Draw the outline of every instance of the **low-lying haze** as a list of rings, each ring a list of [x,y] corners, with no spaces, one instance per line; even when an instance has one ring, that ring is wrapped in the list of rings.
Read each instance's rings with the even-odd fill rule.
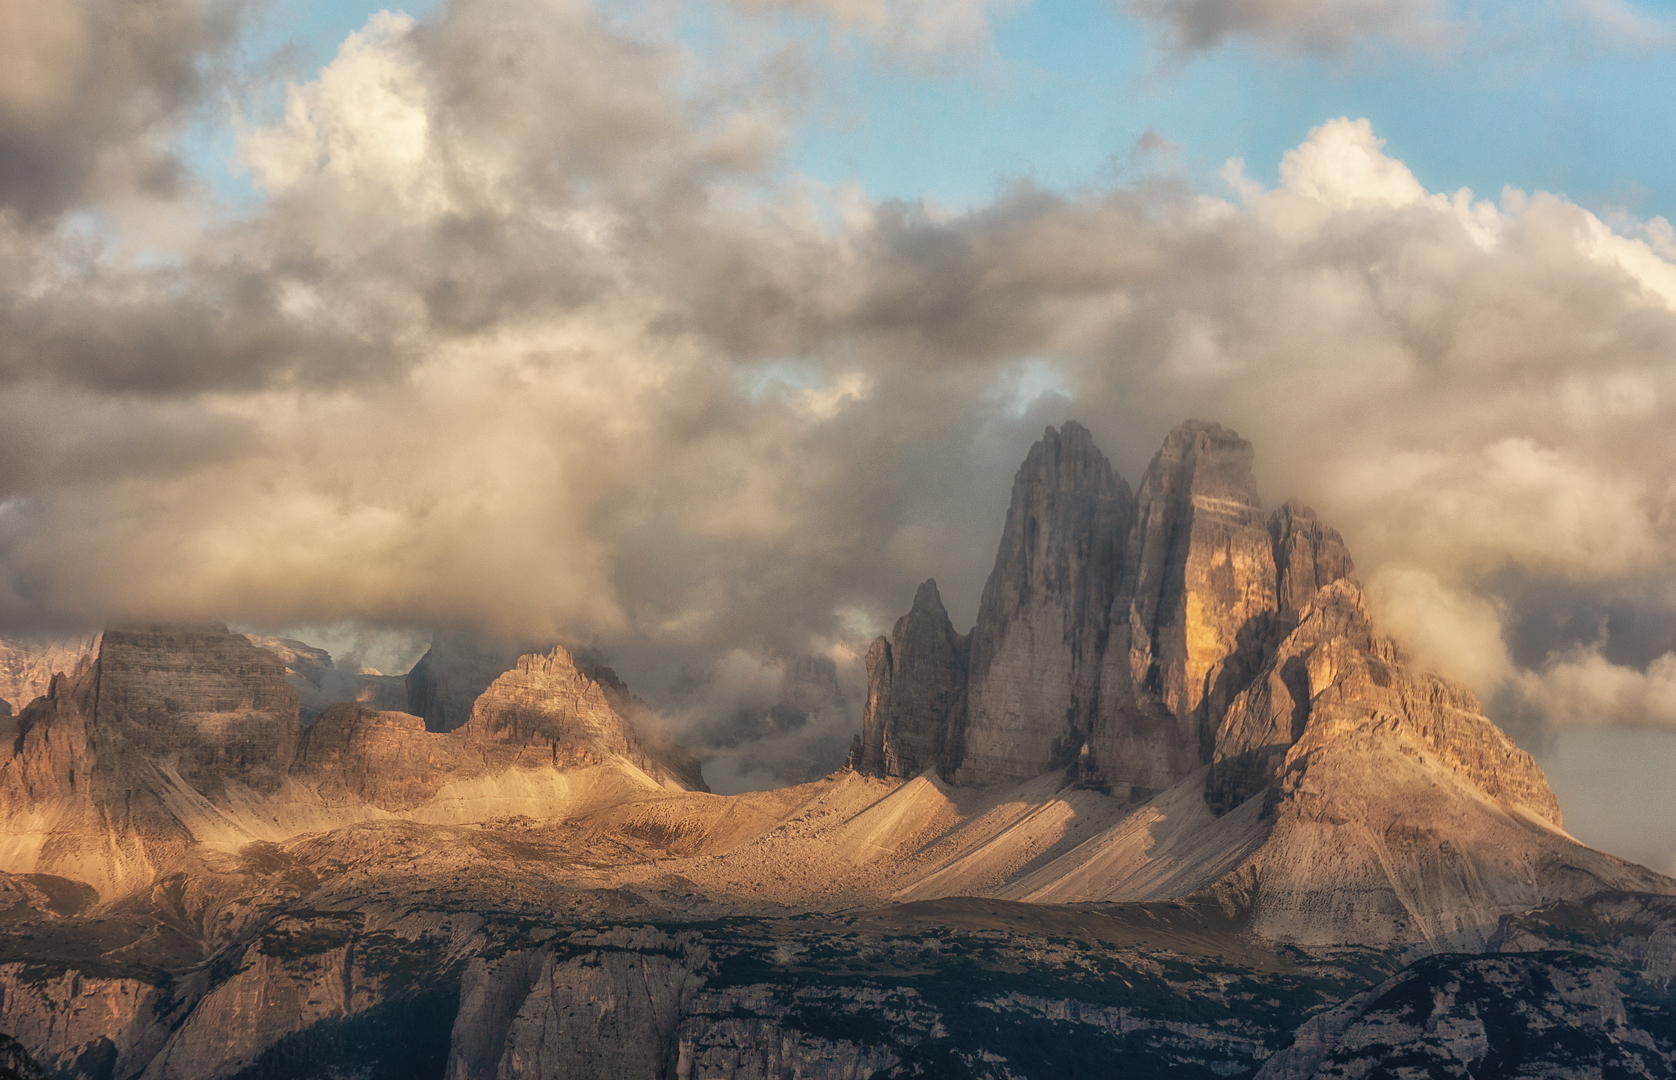
[[[1468,680],[1587,810],[1584,838],[1669,869],[1676,850],[1601,807],[1617,756],[1676,759],[1676,242],[1669,222],[1537,190],[1428,190],[1373,120],[1323,114],[1278,161],[1229,163],[1209,185],[1180,169],[1170,132],[1108,151],[1131,163],[1120,180],[1074,188],[1011,179],[975,206],[883,199],[800,171],[795,151],[831,93],[817,48],[866,49],[910,71],[981,62],[1001,8],[962,1],[748,4],[681,11],[570,0],[459,0],[421,17],[376,12],[324,68],[286,86],[278,110],[245,114],[253,74],[237,50],[245,8],[196,0],[90,0],[48,8],[8,2],[0,97],[0,619],[10,632],[81,631],[112,617],[211,619],[303,637],[384,672],[406,670],[434,625],[572,642],[608,661],[714,758],[719,787],[759,786],[836,765],[856,717],[824,705],[790,726],[765,722],[797,657],[825,656],[855,705],[860,653],[933,575],[960,630],[972,624],[1017,462],[1045,424],[1079,419],[1133,484],[1168,428],[1189,415],[1217,419],[1255,442],[1265,498],[1302,497],[1345,534],[1384,624],[1428,664]],[[1218,47],[1354,59],[1448,49],[1478,23],[1443,5],[1146,3],[1125,7],[1155,39],[1159,74]],[[194,123],[226,126],[257,201],[229,210],[180,149]],[[1594,5],[1567,15],[1640,49],[1670,48],[1669,28],[1629,6]]]

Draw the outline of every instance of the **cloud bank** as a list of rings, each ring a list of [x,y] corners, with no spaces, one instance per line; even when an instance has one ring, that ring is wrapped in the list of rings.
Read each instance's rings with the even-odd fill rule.
[[[711,72],[667,34],[615,20],[581,0],[462,0],[423,20],[377,15],[269,122],[243,131],[239,151],[266,202],[140,256],[118,235],[39,223],[71,206],[103,206],[105,158],[188,109],[194,86],[156,71],[196,72],[222,41],[209,8],[182,8],[184,65],[112,67],[110,94],[152,95],[120,137],[91,120],[65,125],[31,152],[77,183],[10,182],[0,242],[6,333],[0,357],[0,622],[14,628],[91,623],[113,615],[226,619],[248,626],[479,627],[527,639],[560,637],[608,656],[637,689],[679,703],[678,671],[717,681],[729,656],[848,655],[902,612],[919,580],[936,575],[957,623],[969,625],[994,552],[1012,471],[1044,424],[1079,418],[1133,483],[1168,428],[1188,415],[1220,419],[1256,442],[1264,494],[1303,497],[1346,534],[1382,611],[1422,657],[1489,692],[1515,685],[1544,701],[1546,723],[1663,722],[1663,660],[1565,651],[1595,638],[1563,635],[1532,659],[1508,638],[1556,593],[1667,579],[1674,567],[1676,274],[1665,221],[1614,228],[1557,195],[1427,191],[1363,120],[1335,119],[1303,134],[1269,190],[1230,164],[1227,192],[1206,195],[1167,174],[1071,195],[1020,184],[968,212],[881,200],[800,178],[784,161],[800,100],[794,61],[771,49]],[[80,117],[87,104],[55,98],[27,108]]]
[[[1436,47],[1455,35],[1446,7],[1437,0],[1126,0],[1126,11],[1153,26],[1172,50],[1185,54],[1210,51],[1234,39],[1242,39],[1274,52],[1340,56],[1367,42],[1393,42],[1414,47]]]

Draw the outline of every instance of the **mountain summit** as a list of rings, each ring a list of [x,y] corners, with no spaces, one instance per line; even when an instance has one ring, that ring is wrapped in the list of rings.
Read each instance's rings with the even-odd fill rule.
[[[1375,628],[1341,537],[1296,500],[1265,514],[1252,478],[1253,447],[1218,424],[1188,422],[1170,434],[1133,494],[1080,424],[1048,429],[1021,465],[975,627],[958,633],[932,580],[867,655],[868,691],[847,767],[810,784],[725,797],[707,792],[693,757],[655,737],[662,724],[607,668],[583,668],[569,652],[442,633],[407,678],[335,671],[326,653],[291,639],[250,639],[215,626],[114,626],[16,714],[0,747],[0,1035],[0,1059],[74,1080],[365,1077],[842,1080],[870,1077],[1373,1076],[1401,1061],[1434,1075],[1669,1076],[1676,1070],[1676,882],[1576,842],[1538,766],[1487,719],[1470,690],[1416,668]]]
[[[1342,537],[1296,499],[1265,515],[1252,475],[1253,446],[1219,424],[1189,421],[1170,433],[1133,497],[1081,425],[1049,428],[1018,471],[997,557],[969,637],[953,632],[931,581],[921,586],[912,611],[869,651],[869,693],[852,767],[886,779],[925,774],[954,787],[1013,782],[1058,771],[1066,784],[1132,804],[1127,822],[1064,851],[1004,887],[999,894],[1037,901],[1147,900],[1203,895],[1244,913],[1261,933],[1299,942],[1482,944],[1504,915],[1611,887],[1664,891],[1664,878],[1580,845],[1564,832],[1559,807],[1537,764],[1486,717],[1470,689],[1411,667],[1397,644],[1375,632]],[[933,896],[969,875],[991,850],[913,886],[906,895]]]

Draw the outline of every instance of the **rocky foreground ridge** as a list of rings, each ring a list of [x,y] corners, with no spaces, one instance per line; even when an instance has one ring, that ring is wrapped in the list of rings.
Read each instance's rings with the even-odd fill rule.
[[[1487,720],[1469,690],[1415,669],[1373,626],[1341,537],[1295,501],[1264,514],[1251,478],[1252,447],[1216,424],[1178,428],[1133,494],[1078,424],[1048,431],[1022,465],[976,627],[957,634],[931,581],[868,656],[869,690],[850,767],[813,784],[724,798],[704,791],[693,760],[636,727],[644,709],[608,671],[584,671],[564,649],[523,650],[445,634],[400,685],[380,674],[338,680],[302,642],[254,643],[221,627],[115,627],[17,715],[0,752],[0,1030],[50,1075],[75,1078],[448,1077],[780,1078],[1102,1076],[1676,1076],[1676,882],[1575,842],[1538,767]],[[319,691],[317,719],[302,724],[299,685]]]

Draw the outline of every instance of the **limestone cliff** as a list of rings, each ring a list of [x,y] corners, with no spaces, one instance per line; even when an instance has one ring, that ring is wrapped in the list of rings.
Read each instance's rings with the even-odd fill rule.
[[[457,731],[460,739],[485,761],[503,768],[543,765],[563,769],[598,764],[615,757],[629,761],[656,779],[678,781],[678,769],[670,769],[650,753],[627,722],[612,708],[605,688],[578,668],[571,654],[560,646],[543,655],[532,654],[519,657],[514,667],[497,677],[477,699],[467,723]]]
[[[97,653],[99,636],[79,636],[22,635],[0,639],[0,703],[0,713],[18,714],[36,698],[45,694],[55,673],[73,671],[82,656]]]
[[[1320,587],[1355,573],[1341,537],[1295,499],[1265,516],[1252,476],[1252,444],[1218,424],[1190,421],[1172,431],[1150,465],[1135,499],[1081,426],[1071,422],[1033,446],[1017,476],[997,558],[970,641],[964,708],[951,708],[946,659],[903,662],[903,643],[880,639],[869,652],[869,698],[851,766],[874,776],[906,775],[883,760],[884,732],[914,732],[911,760],[922,769],[933,762],[958,784],[978,784],[1023,778],[1070,766],[1079,782],[1142,800],[1193,774],[1216,753],[1216,731],[1236,695],[1247,689]],[[920,616],[916,607],[899,627],[934,638],[935,617]],[[926,758],[929,732],[938,732],[941,757]]]
[[[545,813],[575,797],[577,788],[558,774],[595,766],[624,773],[630,786],[703,787],[696,763],[673,748],[648,749],[599,683],[578,670],[565,650],[522,657],[481,695],[471,722],[451,733],[430,732],[421,717],[344,702],[331,705],[308,730],[299,728],[298,703],[280,657],[221,626],[139,626],[108,629],[96,658],[88,657],[11,720],[12,738],[0,742],[0,872],[57,874],[89,883],[107,897],[140,887],[173,870],[190,868],[202,847],[225,850],[392,813],[458,821],[528,809]]]
[[[485,634],[466,630],[438,631],[432,645],[406,676],[407,703],[405,711],[423,718],[429,731],[441,732],[450,731],[465,724],[471,717],[476,700],[501,674],[513,668],[521,655],[546,650]]]
[[[1106,646],[1107,622],[1132,516],[1131,493],[1082,426],[1070,421],[1059,431],[1050,428],[1032,448],[1016,475],[996,563],[983,592],[977,623],[971,634],[965,722],[949,746],[948,768],[961,783],[986,783],[1027,777],[1073,762],[1097,716],[1101,656]],[[893,695],[919,694],[903,685]]]
[[[294,757],[299,729],[298,702],[278,658],[221,625],[194,627],[149,625],[107,629],[98,654],[94,724],[102,731],[119,729],[134,748],[152,758],[170,760],[183,778],[205,794],[217,792],[231,779],[265,791],[277,787]]]
[[[969,639],[954,632],[933,579],[919,586],[912,609],[896,623],[892,638],[878,637],[870,647],[866,659],[868,685],[861,734],[848,766],[871,775],[909,778],[944,761],[950,732],[958,732],[963,724]]]

